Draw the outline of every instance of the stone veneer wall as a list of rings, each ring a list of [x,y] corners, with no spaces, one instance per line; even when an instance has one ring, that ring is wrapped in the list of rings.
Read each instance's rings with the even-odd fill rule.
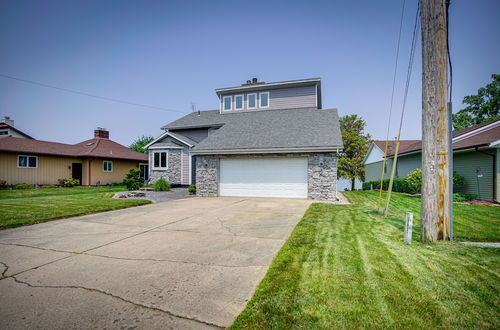
[[[151,151],[150,156],[149,163],[151,168],[150,173],[150,181],[153,182],[161,178],[168,180],[171,184],[176,185],[181,185],[181,149],[170,149],[168,150],[160,150],[163,151],[168,151],[168,168],[164,170],[153,169],[154,164],[153,159],[152,153]],[[159,149],[154,151],[160,151]]]
[[[208,196],[218,196],[219,168],[219,159],[226,158],[231,158],[286,157],[308,157],[308,198],[314,200],[337,200],[336,192],[337,174],[337,165],[338,157],[336,153],[302,153],[300,154],[260,154],[238,155],[198,155],[196,165],[196,175],[197,195],[205,197]]]

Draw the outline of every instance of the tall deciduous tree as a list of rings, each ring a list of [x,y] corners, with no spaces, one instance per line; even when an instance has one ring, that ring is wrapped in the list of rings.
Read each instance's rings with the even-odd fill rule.
[[[364,131],[366,124],[362,118],[356,115],[347,115],[340,118],[340,126],[343,140],[344,148],[340,155],[338,167],[338,173],[340,178],[347,178],[351,180],[351,190],[355,190],[355,180],[357,179],[364,180],[364,171],[363,160],[371,142],[371,136],[365,133]]]
[[[465,96],[462,103],[468,106],[453,115],[453,128],[457,130],[469,127],[478,124],[499,118],[500,118],[500,74],[492,74],[493,81],[485,86],[479,89],[477,95],[473,95]]]
[[[139,152],[147,154],[149,152],[143,147],[145,146],[154,140],[154,137],[150,136],[146,136],[142,135],[142,136],[136,139],[129,147],[131,149],[137,152]]]

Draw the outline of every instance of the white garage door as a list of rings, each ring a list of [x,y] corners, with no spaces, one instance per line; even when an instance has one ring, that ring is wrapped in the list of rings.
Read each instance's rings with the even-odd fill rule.
[[[241,159],[221,159],[220,164],[220,196],[257,197],[305,198],[307,198],[307,158],[254,158]]]

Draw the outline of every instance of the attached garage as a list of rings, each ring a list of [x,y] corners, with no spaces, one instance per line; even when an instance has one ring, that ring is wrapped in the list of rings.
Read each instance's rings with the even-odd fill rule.
[[[247,197],[267,197],[290,198],[308,198],[307,173],[308,162],[307,158],[262,158],[220,158],[219,196],[224,196]]]

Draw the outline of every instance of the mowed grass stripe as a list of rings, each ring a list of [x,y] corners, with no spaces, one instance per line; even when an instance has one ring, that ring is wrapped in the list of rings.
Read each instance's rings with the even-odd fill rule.
[[[376,214],[377,194],[373,192],[354,192],[346,194],[354,205],[312,204],[275,259],[264,279],[246,308],[234,323],[233,328],[265,329],[269,328],[288,329],[373,328],[498,328],[500,324],[499,252],[495,249],[467,247],[456,243],[444,242],[433,244],[422,244],[417,241],[409,246],[403,243],[404,212],[408,210],[419,213],[419,198],[400,195],[394,196],[390,215],[387,219]],[[456,217],[456,236],[463,240],[470,237],[485,241],[499,240],[498,231],[485,232],[498,225],[499,208],[490,206],[459,205]],[[416,234],[413,238],[418,239],[420,215],[415,215]],[[476,232],[461,232],[473,227]],[[469,226],[469,221],[475,222],[476,226]]]
[[[32,224],[57,219],[100,212],[119,209],[151,203],[147,200],[121,199],[112,199],[114,192],[126,190],[122,185],[117,187],[94,187],[60,188],[36,189],[24,190],[0,191],[0,229],[10,228],[28,224]],[[13,198],[8,198],[10,193]]]

